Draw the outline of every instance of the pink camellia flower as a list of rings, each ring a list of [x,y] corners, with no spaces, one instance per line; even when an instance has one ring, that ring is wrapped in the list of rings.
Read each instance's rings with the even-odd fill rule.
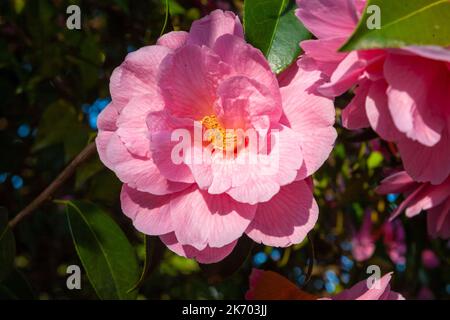
[[[404,297],[400,294],[391,290],[389,284],[393,273],[389,273],[377,280],[372,281],[364,280],[358,283],[351,288],[343,291],[335,296],[323,298],[305,292],[301,290],[293,283],[284,277],[274,272],[253,269],[249,281],[250,287],[246,294],[246,299],[251,300],[404,300]]]
[[[355,97],[343,111],[342,120],[344,127],[353,130],[372,126],[382,139],[396,143],[407,172],[416,181],[440,184],[450,175],[450,98],[450,50],[439,47],[407,47],[400,49],[391,49],[361,50],[348,53],[337,52],[339,48],[345,43],[355,29],[365,6],[366,0],[297,0],[299,8],[296,14],[305,25],[318,39],[300,42],[312,67],[321,70],[330,80],[318,87],[318,91],[326,96],[335,97],[354,87]]]
[[[423,211],[427,211],[428,233],[434,237],[440,237],[446,239],[450,238],[450,175],[442,184],[436,185],[429,183],[419,183],[414,181],[405,171],[401,171],[390,176],[382,181],[381,185],[377,188],[377,192],[381,194],[389,194],[404,193],[406,198],[395,211],[390,218],[393,219],[404,211],[407,217],[414,217]]]
[[[312,195],[311,175],[324,163],[332,149],[336,136],[333,126],[335,116],[332,100],[313,94],[321,72],[306,70],[301,66],[293,66],[277,79],[261,52],[245,42],[241,23],[233,13],[217,10],[204,18],[194,22],[189,32],[171,32],[161,37],[156,44],[129,54],[111,76],[110,87],[112,102],[100,115],[98,122],[99,132],[96,142],[101,160],[124,183],[121,195],[122,210],[132,220],[136,228],[145,234],[159,236],[168,247],[178,254],[205,263],[217,262],[229,254],[244,233],[258,243],[282,247],[301,242],[313,227],[318,217],[318,207]],[[271,143],[256,145],[239,135],[238,130],[255,132],[259,138]]]

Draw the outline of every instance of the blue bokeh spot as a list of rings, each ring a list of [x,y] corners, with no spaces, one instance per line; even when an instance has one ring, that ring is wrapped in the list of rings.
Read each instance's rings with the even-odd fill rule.
[[[399,272],[404,272],[406,269],[406,264],[398,263],[400,264],[396,264],[396,270]]]
[[[23,182],[24,184],[22,177],[21,177],[17,175],[13,175],[11,179],[11,182],[14,189],[19,189],[23,187]]]
[[[339,283],[339,279],[334,271],[330,270],[329,270],[325,272],[325,276],[328,281],[334,284],[338,284]]]
[[[347,251],[351,251],[352,249],[352,243],[349,241],[344,241],[340,243],[340,246],[342,250]]]
[[[399,195],[397,194],[388,194],[386,198],[388,202],[393,203],[398,199]]]
[[[341,274],[341,280],[344,284],[348,284],[350,281],[350,275],[348,273],[345,273]]]
[[[347,271],[351,270],[353,268],[354,264],[353,260],[352,260],[346,256],[341,256],[341,265],[343,270]]]
[[[98,128],[97,124],[98,116],[102,110],[106,108],[107,105],[111,102],[111,98],[106,98],[102,99],[97,99],[94,103],[90,105],[88,104],[84,104],[81,106],[82,110],[87,116],[89,124],[92,129],[97,130]]]
[[[29,125],[27,124],[23,124],[19,126],[17,132],[18,136],[22,138],[25,138],[29,136],[31,132],[31,129]]]
[[[253,258],[253,261],[254,265],[259,266],[263,264],[267,261],[268,257],[264,252],[260,252],[256,254],[255,254]]]
[[[281,256],[281,251],[278,249],[273,249],[270,255],[271,259],[275,261],[276,261],[280,260]]]
[[[325,284],[325,288],[328,293],[334,293],[336,289],[336,285],[334,283],[327,281]]]
[[[4,172],[5,173],[0,173],[0,183],[4,183],[6,180],[8,176],[8,173]]]

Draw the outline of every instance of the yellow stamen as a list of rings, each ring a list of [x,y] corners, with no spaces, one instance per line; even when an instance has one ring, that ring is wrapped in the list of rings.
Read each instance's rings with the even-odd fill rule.
[[[237,134],[229,132],[224,128],[223,128],[214,114],[210,116],[206,116],[200,121],[203,127],[204,127],[208,130],[208,135],[206,138],[217,148],[223,150],[234,150],[237,145]]]

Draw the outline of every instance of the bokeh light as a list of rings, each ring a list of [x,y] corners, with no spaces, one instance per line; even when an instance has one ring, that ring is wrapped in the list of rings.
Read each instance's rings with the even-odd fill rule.
[[[24,183],[23,178],[17,175],[13,175],[11,178],[11,181],[13,188],[17,190],[22,188]]]

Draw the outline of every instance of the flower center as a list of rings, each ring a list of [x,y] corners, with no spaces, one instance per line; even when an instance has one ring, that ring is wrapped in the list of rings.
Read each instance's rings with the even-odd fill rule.
[[[232,151],[236,149],[238,142],[237,136],[233,129],[226,129],[222,127],[215,115],[209,115],[211,116],[206,116],[200,121],[203,127],[207,130],[205,134],[205,138],[217,149],[228,151]]]

